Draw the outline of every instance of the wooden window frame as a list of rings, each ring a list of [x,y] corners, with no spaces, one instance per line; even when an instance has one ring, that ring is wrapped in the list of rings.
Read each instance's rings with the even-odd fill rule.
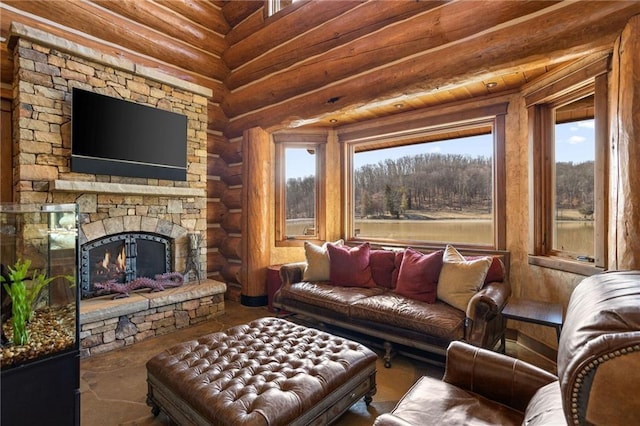
[[[345,239],[355,243],[366,241],[392,246],[405,246],[409,245],[422,248],[440,248],[443,242],[425,240],[415,241],[374,239],[370,238],[362,239],[355,236],[354,215],[355,210],[353,156],[357,147],[367,146],[399,146],[413,144],[424,141],[433,141],[435,136],[453,134],[458,130],[491,125],[493,137],[493,229],[493,245],[485,245],[456,243],[457,247],[475,250],[506,250],[506,177],[505,144],[506,133],[505,118],[507,112],[508,102],[500,102],[483,106],[466,106],[466,104],[454,106],[451,112],[445,112],[441,109],[432,109],[396,115],[386,120],[378,120],[373,124],[359,124],[338,129],[339,142],[343,145],[344,173],[345,177],[343,191],[344,196],[343,207],[344,211],[343,224]]]
[[[326,230],[325,222],[326,216],[325,196],[325,180],[326,148],[328,131],[313,131],[309,132],[291,132],[273,133],[273,139],[275,147],[275,246],[297,246],[302,245],[304,241],[320,242],[325,240]],[[313,233],[308,235],[286,236],[286,171],[285,152],[286,148],[301,148],[314,149],[316,153],[315,196],[315,221],[316,225]]]
[[[608,156],[607,144],[608,136],[608,104],[607,57],[592,59],[570,69],[534,92],[525,96],[525,102],[528,110],[529,132],[529,186],[530,208],[529,264],[588,276],[602,271],[607,265],[607,221],[608,215],[607,204],[608,194],[607,190]],[[595,152],[594,197],[594,258],[592,263],[571,258],[564,253],[552,248],[553,216],[553,199],[554,183],[553,179],[554,157],[554,107],[576,100],[594,94]]]

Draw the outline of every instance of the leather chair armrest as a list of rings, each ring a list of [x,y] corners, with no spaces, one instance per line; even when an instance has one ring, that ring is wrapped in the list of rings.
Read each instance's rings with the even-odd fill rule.
[[[304,269],[306,266],[306,262],[297,262],[295,263],[290,263],[282,265],[279,272],[283,287],[288,286],[294,283],[302,281]]]
[[[473,346],[464,342],[454,341],[448,346],[445,372],[443,381],[503,404],[519,411],[524,412],[530,400],[538,389],[558,379],[556,376],[537,367],[509,356]]]
[[[467,321],[465,335],[465,340],[479,347],[487,347],[492,343],[489,339],[489,334],[486,324],[502,312],[511,293],[511,288],[508,282],[503,282],[492,282],[488,283],[470,299],[466,312]]]

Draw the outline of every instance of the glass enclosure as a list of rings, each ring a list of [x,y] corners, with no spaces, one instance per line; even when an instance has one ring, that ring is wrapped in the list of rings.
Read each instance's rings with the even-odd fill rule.
[[[78,289],[76,285],[77,257],[77,204],[60,204],[30,205],[0,204],[0,239],[1,305],[0,309],[2,330],[2,337],[0,357],[0,368],[4,370],[56,354],[78,349]]]

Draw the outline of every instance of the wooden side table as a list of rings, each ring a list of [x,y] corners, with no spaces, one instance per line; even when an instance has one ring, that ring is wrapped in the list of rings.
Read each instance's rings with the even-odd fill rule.
[[[563,321],[563,309],[561,304],[555,303],[543,302],[526,299],[514,298],[510,298],[507,304],[503,309],[502,314],[505,318],[525,322],[552,327],[556,330],[557,338],[559,342]],[[502,347],[505,348],[505,338],[503,335],[502,340]]]

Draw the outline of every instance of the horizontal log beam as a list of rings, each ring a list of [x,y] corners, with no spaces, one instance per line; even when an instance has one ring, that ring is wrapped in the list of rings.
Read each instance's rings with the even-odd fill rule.
[[[291,125],[300,120],[310,120],[334,113],[360,107],[378,101],[434,92],[450,87],[454,87],[491,75],[521,71],[527,66],[559,62],[611,48],[615,39],[630,17],[640,12],[640,3],[580,2],[555,7],[545,13],[536,14],[525,23],[517,22],[509,26],[501,26],[450,45],[445,49],[434,49],[370,71],[355,78],[346,79],[314,91],[306,92],[273,105],[231,119],[224,135],[230,138],[237,137],[245,129],[259,126],[265,128]],[[551,31],[532,31],[543,27]],[[330,99],[337,99],[333,104],[326,101]]]
[[[155,58],[158,62],[163,62],[217,80],[224,81],[229,73],[225,64],[217,57],[171,37],[157,32],[131,21],[126,21],[121,17],[92,3],[84,1],[60,1],[55,3],[55,8],[50,1],[36,0],[25,1],[17,0],[5,0],[2,4],[7,4],[15,9],[30,13],[54,22],[58,24],[92,36],[109,43],[112,43],[143,55]],[[122,55],[121,49],[117,49],[116,55]],[[70,32],[66,31],[65,38],[71,36]]]
[[[302,37],[285,40],[261,57],[259,61],[252,61],[236,70],[232,70],[226,82],[227,87],[232,90],[255,81],[307,59],[330,51],[334,48],[339,51],[330,56],[345,55],[349,57],[353,56],[352,47],[348,46],[340,49],[336,49],[352,41],[362,37],[364,42],[373,36],[385,43],[390,39],[386,37],[389,32],[376,36],[374,35],[378,30],[409,18],[418,13],[422,13],[441,5],[445,1],[414,2],[382,1],[366,2],[358,7],[346,11],[339,19],[326,21],[309,31]],[[269,25],[269,30],[277,34],[281,31],[281,21],[277,21]],[[408,26],[402,25],[393,29],[391,33],[396,33],[402,28],[402,35],[406,34]],[[393,34],[394,47],[398,45],[397,34]]]
[[[151,0],[184,16],[194,22],[219,34],[227,34],[231,28],[222,13],[221,8],[214,3],[200,0]]]
[[[551,7],[554,2],[538,2],[524,3],[507,0],[483,3],[483,13],[486,17],[480,20],[473,18],[479,12],[464,2],[456,2],[437,8],[426,9],[421,13],[399,22],[395,19],[385,22],[386,26],[378,31],[381,17],[375,9],[369,9],[364,6],[352,11],[354,18],[341,20],[354,27],[353,21],[367,24],[356,31],[359,38],[349,43],[350,32],[342,27],[347,42],[334,49],[301,61],[281,72],[262,78],[263,69],[256,75],[246,74],[256,69],[250,65],[230,75],[226,82],[232,93],[226,97],[222,106],[228,116],[232,117],[288,99],[300,93],[309,92],[347,78],[352,78],[390,63],[425,52],[434,51],[442,52],[443,46],[451,46],[451,55],[456,55],[456,43],[543,9]],[[310,38],[302,37],[290,43],[290,49],[280,55],[281,49],[276,49],[274,58],[268,53],[259,63],[267,63],[274,71],[273,59],[289,64],[301,52],[300,56],[304,58],[305,47],[318,41],[315,32]],[[247,83],[250,77],[254,83],[235,90],[234,84]],[[406,4],[403,2],[390,2],[389,7]],[[409,9],[403,12],[401,8],[399,18],[405,18]],[[334,33],[328,23],[326,33]],[[243,79],[233,83],[236,77]],[[345,19],[350,13],[345,13]]]
[[[136,22],[142,26],[146,26],[161,33],[218,57],[222,55],[227,46],[224,36],[193,22],[182,15],[156,2],[142,0],[91,0],[91,2],[118,15],[123,16]]]
[[[10,35],[10,26],[14,21],[46,32],[69,41],[111,56],[124,58],[138,64],[161,72],[179,79],[206,87],[211,89],[213,94],[210,100],[214,102],[221,102],[227,91],[222,82],[157,60],[141,54],[120,48],[111,44],[98,41],[93,38],[80,34],[50,23],[37,17],[33,17],[0,2],[0,34],[7,39]],[[4,68],[9,66],[8,61],[12,61],[12,53],[5,55],[4,51],[8,52],[6,43],[1,43],[3,51],[1,60],[3,65],[2,79],[3,83],[11,84],[13,78],[12,74],[4,74]]]
[[[246,0],[242,1],[227,1],[222,8],[223,15],[231,27],[234,27],[256,11],[260,9],[264,6],[265,2],[264,0]]]
[[[323,2],[309,2],[280,18],[273,25],[267,25],[233,45],[231,45],[223,55],[223,59],[231,70],[245,64],[268,51],[307,31],[343,14],[347,11],[362,4],[358,1],[325,1]]]
[[[243,39],[260,30],[265,24],[265,17],[262,8],[261,8],[246,18],[240,23],[232,28],[226,35],[225,40],[229,46],[236,44]]]

